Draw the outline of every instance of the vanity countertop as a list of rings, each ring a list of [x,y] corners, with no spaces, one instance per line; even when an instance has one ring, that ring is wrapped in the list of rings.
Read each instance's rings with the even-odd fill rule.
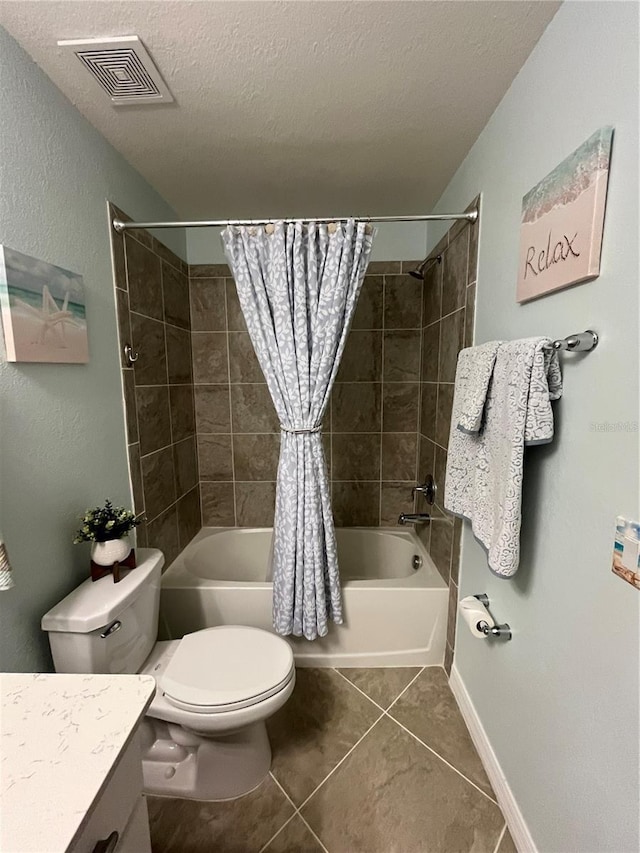
[[[77,836],[107,782],[122,751],[127,744],[150,703],[155,691],[155,679],[147,675],[63,674],[0,674],[0,752],[1,756],[0,779],[0,849],[6,853],[34,851],[65,851]]]

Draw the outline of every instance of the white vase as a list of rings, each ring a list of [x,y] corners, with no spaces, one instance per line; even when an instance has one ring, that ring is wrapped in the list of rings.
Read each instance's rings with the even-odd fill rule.
[[[93,542],[91,550],[91,557],[94,563],[101,566],[111,566],[116,562],[122,562],[129,554],[131,550],[131,545],[128,535],[119,539],[115,539],[102,542]]]

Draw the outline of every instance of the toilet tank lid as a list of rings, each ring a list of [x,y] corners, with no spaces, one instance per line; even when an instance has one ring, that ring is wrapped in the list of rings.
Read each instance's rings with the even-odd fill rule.
[[[112,575],[108,575],[94,582],[89,578],[69,594],[42,617],[41,626],[43,630],[76,633],[88,633],[107,625],[120,615],[139,595],[154,571],[159,575],[164,561],[164,555],[158,549],[137,549],[136,554],[138,563],[137,568],[124,572],[120,583],[114,583]]]

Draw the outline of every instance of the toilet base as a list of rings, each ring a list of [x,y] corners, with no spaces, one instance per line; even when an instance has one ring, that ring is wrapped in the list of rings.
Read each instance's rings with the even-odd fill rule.
[[[234,799],[248,793],[259,785],[267,775],[271,762],[271,750],[265,724],[262,720],[219,738],[206,737],[174,724],[147,717],[142,724],[144,793],[155,795],[209,801]]]

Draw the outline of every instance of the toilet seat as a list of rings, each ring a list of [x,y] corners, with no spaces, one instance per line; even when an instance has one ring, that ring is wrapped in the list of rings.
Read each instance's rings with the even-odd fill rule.
[[[200,714],[219,714],[256,705],[283,690],[295,676],[293,653],[288,643],[282,638],[261,629],[242,626],[221,626],[202,630],[186,635],[179,643],[159,681],[159,686],[168,702],[178,708]]]

